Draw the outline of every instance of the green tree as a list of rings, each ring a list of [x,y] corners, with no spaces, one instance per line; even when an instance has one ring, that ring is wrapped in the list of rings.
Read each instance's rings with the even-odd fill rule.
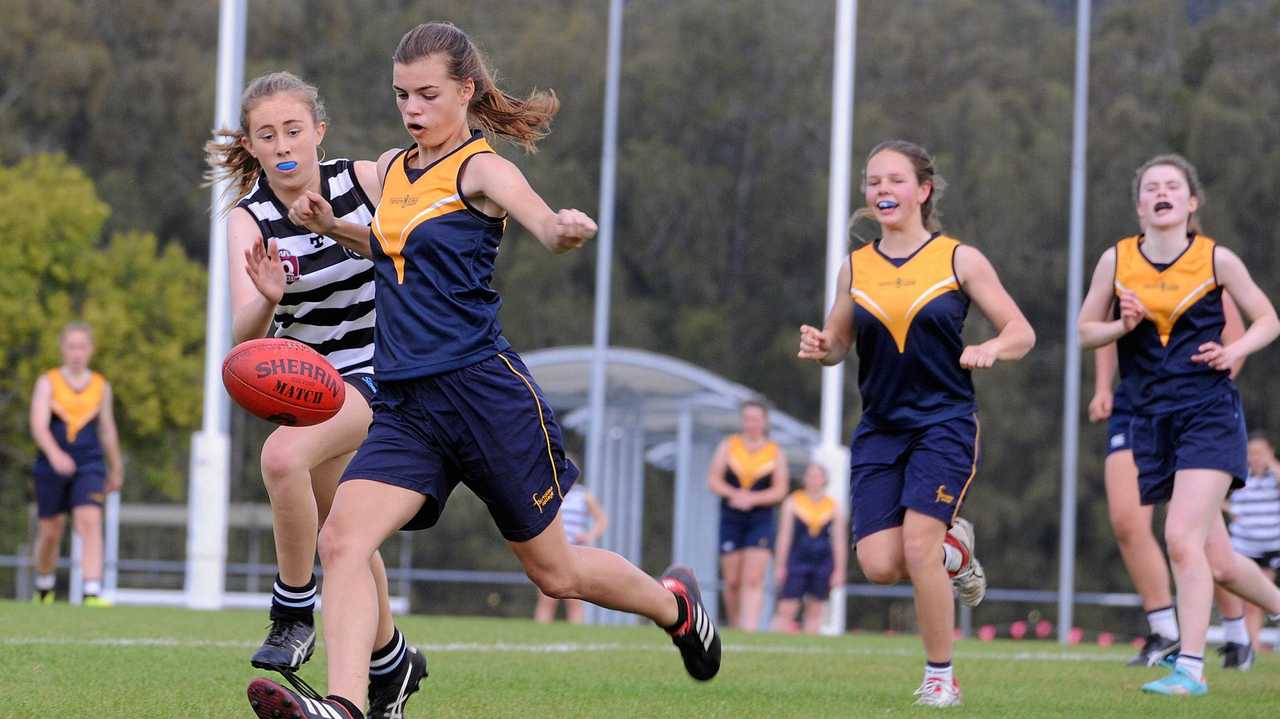
[[[66,321],[86,319],[94,329],[97,350],[92,364],[112,382],[126,466],[126,491],[135,496],[159,494],[179,497],[185,475],[186,437],[199,421],[206,273],[174,244],[159,251],[156,238],[150,233],[119,233],[106,240],[101,232],[110,212],[84,173],[60,156],[34,155],[13,166],[0,167],[0,234],[8,245],[0,257],[0,352],[5,370],[0,385],[0,507],[22,507],[29,490],[34,447],[27,426],[28,401],[37,375],[60,362],[56,336]],[[0,515],[0,537],[21,531],[26,516],[8,510]]]

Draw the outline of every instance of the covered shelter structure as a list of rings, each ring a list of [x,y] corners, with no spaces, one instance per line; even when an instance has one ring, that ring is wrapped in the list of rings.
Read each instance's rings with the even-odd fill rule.
[[[767,399],[747,387],[682,360],[643,350],[609,347],[606,358],[608,396],[605,405],[602,476],[585,478],[611,520],[600,545],[639,564],[641,556],[646,463],[674,473],[672,560],[692,567],[702,581],[704,602],[709,611],[717,613],[718,537],[719,498],[711,492],[705,479],[718,441],[740,428],[739,411],[742,401]],[[584,346],[543,349],[522,355],[564,428],[585,434],[590,424],[589,390],[593,347]],[[770,410],[770,437],[783,448],[792,467],[808,463],[821,438],[818,429],[777,410]],[[589,607],[588,620],[597,623],[628,623],[633,616]]]

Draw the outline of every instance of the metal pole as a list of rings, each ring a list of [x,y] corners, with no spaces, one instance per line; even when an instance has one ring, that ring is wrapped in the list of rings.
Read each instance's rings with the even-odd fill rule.
[[[187,548],[185,589],[189,608],[221,609],[225,583],[228,496],[230,468],[229,401],[221,385],[221,361],[230,349],[230,321],[225,221],[218,210],[231,184],[225,180],[214,183],[211,193],[211,211],[203,418],[202,430],[192,436],[188,505],[189,527]],[[220,7],[216,89],[215,128],[234,128],[239,126],[239,97],[242,86],[245,45],[246,0],[222,0]]]
[[[837,278],[847,250],[847,225],[850,212],[850,176],[854,91],[854,60],[856,52],[856,0],[838,0],[836,10],[830,166],[828,204],[825,301],[823,312],[832,306],[838,291]],[[842,400],[844,369],[843,364],[823,368],[821,400],[821,443],[819,454],[828,470],[828,492],[842,508],[848,508],[849,482],[847,467],[842,459]],[[830,603],[831,610],[824,625],[824,633],[842,633],[845,627],[845,590],[837,589],[832,592]]]
[[[1079,309],[1082,301],[1083,267],[1083,249],[1090,29],[1091,0],[1078,0],[1074,95],[1073,140],[1071,175],[1069,258],[1068,265],[1063,422],[1062,499],[1060,525],[1060,562],[1058,608],[1059,642],[1066,645],[1073,622],[1073,606],[1076,527],[1078,435],[1080,388],[1080,347],[1077,326]]]
[[[615,199],[617,130],[622,34],[623,0],[611,0],[608,25],[608,38],[604,116],[604,134],[601,165],[599,226],[597,249],[596,284],[592,357],[589,396],[591,412],[587,446],[587,481],[596,482],[600,476],[605,427],[604,412],[607,393],[606,354],[609,342],[609,323]]]

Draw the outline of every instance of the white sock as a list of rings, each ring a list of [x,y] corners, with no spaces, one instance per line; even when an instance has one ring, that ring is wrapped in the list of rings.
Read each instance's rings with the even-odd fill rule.
[[[42,574],[36,576],[34,583],[35,589],[42,591],[49,591],[54,589],[56,582],[56,574],[51,573],[46,575]]]
[[[1250,645],[1250,639],[1244,617],[1243,616],[1232,619],[1223,617],[1222,625],[1224,632],[1224,637],[1226,642],[1241,645]]]
[[[1175,609],[1171,606],[1147,612],[1146,615],[1152,632],[1170,640],[1178,640],[1180,636]]]
[[[92,580],[86,579],[83,583],[83,591],[85,595],[101,595],[101,580]]]
[[[1202,657],[1197,657],[1190,655],[1180,654],[1176,661],[1176,667],[1183,670],[1197,681],[1203,681],[1204,661]]]
[[[932,662],[926,662],[925,680],[934,679],[938,679],[948,684],[953,681],[953,668],[951,662],[949,661],[942,665],[939,665]]]
[[[963,564],[963,554],[960,549],[944,541],[943,547],[944,555],[944,567],[949,573],[953,574],[959,571]]]

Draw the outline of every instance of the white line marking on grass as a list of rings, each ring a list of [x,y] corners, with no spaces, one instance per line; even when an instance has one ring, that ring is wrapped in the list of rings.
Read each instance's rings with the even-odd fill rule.
[[[670,652],[670,648],[660,645],[621,643],[518,643],[500,642],[492,643],[452,642],[416,645],[422,651],[428,653],[537,653],[545,654],[609,652]],[[251,648],[258,646],[258,642],[229,640],[199,640],[172,638],[7,638],[0,643],[9,646],[95,646],[128,647]],[[768,644],[726,644],[723,651],[735,654],[764,654],[832,656],[899,657],[919,657],[922,653],[920,649],[869,647],[829,647]],[[1120,654],[1042,650],[1038,651],[956,651],[955,658],[972,660],[1071,662],[1092,662],[1111,663],[1121,661]]]

